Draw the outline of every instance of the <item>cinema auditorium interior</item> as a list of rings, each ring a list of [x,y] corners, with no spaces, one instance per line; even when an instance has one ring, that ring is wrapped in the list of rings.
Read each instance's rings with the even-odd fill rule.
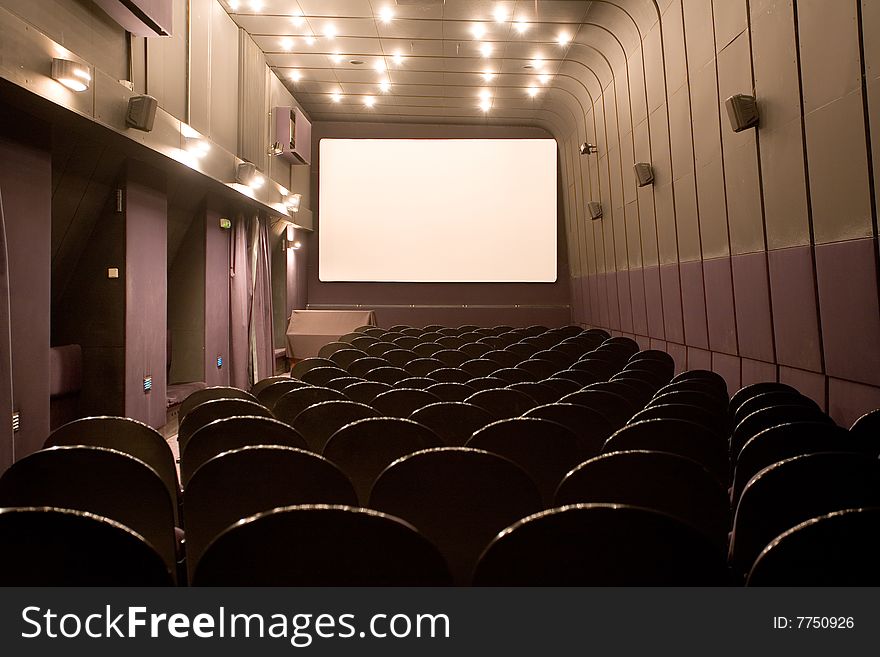
[[[863,586],[880,584],[880,244],[880,1],[848,0],[0,0],[0,415],[0,584],[29,586]]]

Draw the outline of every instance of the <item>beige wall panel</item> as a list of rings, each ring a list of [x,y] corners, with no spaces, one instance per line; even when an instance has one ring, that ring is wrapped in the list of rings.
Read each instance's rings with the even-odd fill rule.
[[[694,156],[697,167],[706,165],[721,158],[721,138],[719,118],[719,109],[715,63],[714,58],[698,70],[691,71],[690,84],[694,148]]]
[[[724,163],[731,253],[736,254],[750,253],[763,250],[765,246],[756,148],[753,131],[748,131],[753,141],[730,147],[725,146]]]
[[[684,25],[687,48],[688,69],[692,72],[701,68],[715,57],[714,31],[711,0],[683,0]]]
[[[642,267],[642,255],[638,205],[637,201],[633,201],[625,206],[624,211],[626,226],[627,254],[627,268],[630,269]]]
[[[187,69],[188,43],[187,22],[188,4],[187,0],[174,0],[173,5],[173,18],[174,28],[172,37],[147,39],[147,93],[157,98],[159,105],[177,119],[187,122]]]
[[[694,164],[693,138],[691,125],[688,88],[684,87],[671,94],[669,100],[669,130],[671,145],[673,179],[676,180],[686,175],[693,176]]]
[[[801,119],[797,117],[784,125],[777,124],[762,130],[760,136],[765,218],[768,248],[773,249],[810,244],[809,221],[806,194],[803,141]]]
[[[655,178],[655,185],[671,184],[673,178],[669,140],[669,130],[666,106],[662,105],[649,116],[649,124],[651,152]]]
[[[189,106],[189,124],[204,135],[210,134],[210,72],[212,12],[212,6],[216,0],[191,0],[190,51]]]
[[[780,1],[772,3],[759,12],[753,5],[751,13],[752,19],[751,35],[755,90],[760,106],[762,133],[767,126],[783,125],[800,116],[801,108],[793,9],[790,2]]]
[[[697,167],[697,184],[699,217],[702,249],[702,258],[713,258],[729,255],[729,248],[725,194],[725,190],[721,159],[718,158],[708,164]]]
[[[734,133],[731,128],[723,104],[725,99],[737,93],[752,94],[754,89],[751,70],[751,59],[749,37],[748,33],[743,33],[732,42],[724,51],[719,53],[717,57],[717,65],[719,100],[719,110],[722,114],[724,121],[722,128],[722,140],[724,149],[742,145],[747,142],[754,142],[754,130],[748,130],[738,133]]]
[[[726,47],[747,28],[747,5],[746,0],[712,0],[715,30],[716,51],[720,53]]]
[[[666,102],[666,94],[663,67],[663,54],[661,44],[660,22],[652,27],[643,41],[644,55],[644,66],[648,107],[648,111],[652,112]]]
[[[611,203],[614,208],[622,208],[624,204],[623,182],[622,178],[620,148],[615,148],[609,152],[608,156],[611,190]]]
[[[628,71],[629,93],[632,117],[634,124],[647,117],[647,103],[644,72],[644,67],[642,59],[642,49],[640,48],[628,59]]]
[[[862,95],[859,90],[808,114],[805,118],[814,237],[817,244],[870,236],[873,232],[870,202]]]
[[[622,69],[615,78],[614,86],[617,109],[617,117],[620,135],[625,135],[631,133],[633,125],[628,84],[628,74],[626,69]]]
[[[678,261],[678,251],[676,229],[675,210],[673,198],[673,187],[671,182],[664,185],[654,187],[654,196],[659,258],[660,264],[669,264]]]
[[[638,203],[639,219],[643,265],[658,265],[659,259],[657,236],[657,230],[654,203],[654,188],[650,186],[638,188]]]
[[[675,210],[679,255],[679,260],[683,262],[701,259],[701,249],[694,174],[691,173],[675,180],[673,184],[675,203]]]
[[[604,113],[606,137],[607,141],[605,150],[609,151],[619,146],[619,134],[617,106],[614,94],[614,85],[609,85],[603,94]]]
[[[227,150],[233,153],[237,152],[238,138],[238,28],[218,2],[212,4],[211,52],[210,111],[211,138]]]
[[[671,95],[687,83],[687,68],[685,50],[684,34],[682,20],[681,0],[674,0],[662,14],[663,42],[665,62],[667,93]]]
[[[861,69],[856,0],[835,0],[831,3],[826,0],[799,0],[798,5],[798,25],[803,85],[804,111],[808,113],[860,88]]]
[[[633,151],[634,147],[633,140],[633,134],[629,133],[621,138],[622,144],[620,151],[621,171],[623,186],[624,203],[628,204],[636,200],[636,194],[637,184],[634,172],[633,167],[635,161]]]

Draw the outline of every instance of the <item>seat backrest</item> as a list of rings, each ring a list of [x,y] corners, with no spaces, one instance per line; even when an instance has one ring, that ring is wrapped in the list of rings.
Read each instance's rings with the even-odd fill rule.
[[[739,405],[732,417],[735,426],[740,421],[752,413],[767,408],[784,405],[807,406],[811,407],[818,411],[821,410],[816,402],[810,398],[799,393],[788,390],[778,390],[757,395],[745,400]]]
[[[198,390],[190,394],[181,404],[178,413],[178,417],[181,425],[188,414],[197,406],[209,401],[225,399],[237,399],[257,402],[257,399],[252,394],[237,388],[225,386],[215,386]]]
[[[725,566],[722,552],[714,542],[694,527],[676,518],[645,508],[604,504],[579,504],[550,510],[522,520],[494,539],[484,552],[476,569],[473,584],[481,586],[716,586],[725,584]]]
[[[193,473],[204,463],[221,453],[253,445],[278,445],[307,450],[308,446],[304,438],[292,427],[273,418],[246,416],[237,416],[213,421],[196,431],[191,437],[180,459],[181,482],[185,488]]]
[[[381,358],[373,356],[365,356],[355,360],[346,368],[350,375],[362,378],[366,378],[366,374],[370,371],[376,368],[390,366],[389,362]]]
[[[876,409],[859,417],[853,424],[850,430],[853,435],[866,446],[866,449],[876,456],[880,453],[880,409]]]
[[[364,351],[366,354],[365,349],[370,345],[380,341],[376,337],[364,334],[363,336],[351,339],[349,344],[354,348]]]
[[[880,506],[880,463],[875,459],[854,453],[816,453],[787,459],[763,469],[748,482],[737,504],[731,538],[729,559],[733,567],[743,576],[749,571],[762,550],[779,535],[806,520],[835,511],[853,508]]]
[[[352,422],[381,415],[375,409],[368,405],[346,400],[329,400],[311,405],[298,414],[291,425],[303,436],[310,450],[316,453],[321,453],[328,439],[339,429]]]
[[[466,402],[483,408],[497,419],[505,419],[517,417],[538,405],[534,399],[521,391],[505,388],[497,388],[479,391],[467,398]]]
[[[625,504],[653,509],[676,517],[702,530],[715,541],[720,548],[726,547],[730,518],[727,492],[714,475],[698,462],[671,453],[641,450],[606,453],[582,463],[568,473],[559,486],[554,497],[554,507],[582,503],[606,503]]]
[[[472,377],[465,383],[479,392],[485,390],[498,389],[507,387],[507,382],[501,379],[489,376],[482,377]]]
[[[674,419],[683,420],[699,424],[718,434],[719,438],[726,437],[728,433],[728,426],[726,413],[715,413],[703,407],[688,403],[682,403],[677,401],[670,403],[659,403],[653,404],[639,411],[632,416],[629,423],[633,423],[645,420],[662,419]]]
[[[171,586],[173,582],[169,568],[158,553],[137,533],[117,522],[90,513],[47,507],[0,508],[0,561],[4,564],[0,571],[0,585],[33,587],[40,586]]]
[[[292,426],[295,419],[305,409],[317,403],[334,400],[348,400],[346,394],[330,388],[317,386],[309,386],[292,390],[284,394],[278,399],[273,407],[273,413],[276,418]]]
[[[747,582],[747,586],[772,586],[863,587],[880,585],[880,561],[877,557],[880,552],[880,508],[842,510],[810,519],[786,531],[771,542],[762,552],[751,569]]]
[[[321,456],[294,448],[279,446],[249,446],[225,452],[205,462],[193,475],[184,492],[184,506],[186,515],[187,567],[191,579],[201,554],[211,541],[228,527],[245,518],[274,508],[302,504],[341,504],[357,506],[357,497],[349,480],[336,466]]]
[[[643,385],[630,381],[618,379],[610,379],[607,381],[589,384],[583,389],[588,390],[596,390],[614,393],[626,400],[633,412],[640,410],[647,404],[651,397],[651,392]]]
[[[433,357],[434,354],[445,349],[442,345],[432,341],[428,343],[424,341],[413,347],[412,350],[421,357]],[[423,335],[422,340],[428,339],[429,335]]]
[[[384,417],[376,417],[353,422],[341,428],[330,437],[323,450],[323,455],[339,467],[352,481],[362,505],[366,505],[372,485],[383,470],[398,459],[420,450],[442,446],[442,440],[427,427],[408,419]]]
[[[273,382],[261,389],[256,393],[258,401],[267,408],[272,409],[277,401],[283,395],[292,390],[304,387],[310,387],[307,383],[298,379],[290,379],[288,376],[287,380]]]
[[[275,383],[289,381],[291,380],[288,373],[284,375],[272,376],[264,378],[257,382],[252,386],[250,391],[252,395],[262,402],[259,397],[260,392],[269,386]]]
[[[344,387],[342,391],[345,396],[353,401],[369,405],[377,395],[393,388],[389,384],[371,381],[358,381],[360,382],[350,384]]]
[[[545,507],[551,506],[556,488],[567,473],[581,461],[577,435],[564,426],[547,419],[518,417],[494,422],[476,431],[465,446],[498,454],[511,460],[526,471],[538,487]]]
[[[408,418],[431,429],[442,440],[444,445],[452,447],[464,445],[470,438],[473,433],[494,421],[493,416],[483,408],[464,402],[438,402],[423,407],[414,411]]]
[[[653,396],[647,404],[645,408],[670,404],[682,404],[699,407],[720,419],[726,418],[728,410],[726,401],[720,397],[702,391],[690,389],[672,390]]]
[[[291,370],[290,374],[291,378],[301,379],[303,375],[312,369],[319,367],[335,366],[334,362],[326,358],[320,357],[311,357],[300,360],[296,363]]]
[[[53,507],[85,512],[108,518],[128,527],[146,539],[161,556],[170,570],[174,570],[176,562],[175,522],[173,501],[164,484],[154,470],[140,460],[122,452],[101,447],[79,446],[60,446],[35,452],[21,459],[8,468],[0,478],[0,507]]]
[[[710,385],[719,395],[723,395],[725,398],[729,398],[726,381],[721,375],[710,370],[696,369],[684,371],[673,377],[670,383],[676,383],[686,381],[697,381],[701,383]]]
[[[504,366],[497,369],[491,373],[491,377],[503,380],[508,384],[529,383],[534,383],[538,378],[532,374],[518,368],[509,366]]]
[[[541,384],[551,387],[556,391],[557,397],[556,402],[566,395],[577,391],[581,389],[580,385],[572,380],[568,379],[553,377],[551,377],[540,381]]]
[[[353,348],[349,345],[345,345],[347,346],[334,352],[328,357],[336,366],[346,370],[356,360],[369,356],[366,352],[362,350]]]
[[[439,398],[443,401],[463,401],[468,397],[477,391],[464,383],[452,382],[441,382],[429,386],[426,390]]]
[[[189,439],[195,431],[217,419],[236,416],[251,416],[272,417],[272,413],[264,406],[255,401],[240,399],[230,399],[224,398],[204,402],[192,409],[183,419],[179,426],[177,439],[180,453],[184,452]]]
[[[740,451],[750,439],[765,429],[781,424],[804,421],[833,423],[830,417],[815,407],[796,404],[785,404],[762,409],[751,413],[736,424],[731,435],[730,450],[732,458],[736,459]]]
[[[855,441],[846,430],[833,424],[822,422],[794,422],[774,426],[760,432],[749,440],[740,452],[735,462],[731,499],[734,507],[749,480],[764,468],[786,459],[805,454],[821,452],[859,452],[864,446]]]
[[[318,357],[323,358],[330,359],[333,354],[340,350],[351,348],[351,342],[334,341],[321,346],[318,352]]]
[[[326,366],[316,367],[303,374],[300,380],[314,386],[324,386],[330,381],[336,378],[351,376],[348,372],[341,367],[333,366]]]
[[[531,373],[540,380],[551,377],[556,372],[561,369],[558,364],[548,360],[531,357],[518,364],[517,368],[525,370]]]
[[[371,369],[363,375],[364,379],[388,384],[393,386],[396,383],[410,376],[403,368],[387,365]]]
[[[586,406],[559,402],[539,406],[526,412],[523,417],[549,420],[565,426],[577,436],[578,453],[580,461],[584,461],[599,454],[606,440],[610,437],[614,430],[612,425],[602,413]]]
[[[441,383],[450,382],[461,383],[465,383],[472,378],[471,376],[462,370],[454,367],[443,367],[431,372],[430,377]]]
[[[782,391],[790,393],[799,393],[796,389],[790,385],[778,382],[771,382],[760,382],[748,385],[741,388],[730,398],[730,410],[733,415],[742,403],[756,396],[770,392],[777,392]]]
[[[507,388],[521,392],[527,395],[534,400],[536,404],[548,404],[556,402],[560,396],[554,387],[542,383],[532,382],[523,382],[521,383],[513,383],[506,386]]]
[[[619,451],[640,450],[661,451],[676,454],[697,461],[713,473],[722,484],[726,484],[729,472],[729,466],[726,442],[714,432],[704,426],[688,421],[676,419],[650,419],[631,423],[616,431],[606,442],[602,449],[602,453]]]
[[[425,377],[435,370],[445,367],[443,362],[433,358],[427,357],[420,357],[410,361],[402,367],[412,376],[419,377]]]
[[[180,487],[173,452],[165,439],[154,429],[138,421],[128,418],[109,416],[97,416],[76,420],[60,427],[51,433],[44,443],[44,448],[80,445],[109,448],[128,454],[144,462],[156,472],[165,485],[173,504],[176,518],[178,497]]]
[[[408,389],[425,390],[429,387],[437,383],[435,380],[428,377],[412,377],[412,376],[398,382],[393,385],[393,388],[400,389]]]
[[[425,406],[442,401],[439,397],[425,390],[406,388],[398,388],[378,394],[374,399],[371,404],[381,415],[404,418],[408,417],[416,410]]]
[[[626,399],[619,394],[606,390],[586,388],[563,396],[559,401],[563,403],[579,404],[600,412],[617,428],[623,425],[632,417],[636,410],[632,402]]]
[[[394,366],[399,367],[403,367],[408,363],[421,357],[414,352],[408,349],[401,348],[397,345],[395,345],[397,348],[390,350],[381,356],[390,362]]]
[[[194,575],[194,585],[201,586],[443,586],[450,583],[449,572],[443,559],[434,546],[412,526],[401,520],[373,511],[342,506],[307,505],[280,508],[257,515],[224,531],[204,552]]]
[[[536,486],[525,472],[510,460],[484,451],[465,448],[441,448],[418,452],[394,462],[377,478],[370,495],[369,506],[409,521],[435,544],[446,558],[457,584],[466,584],[483,549],[499,531],[541,508],[541,500]]]

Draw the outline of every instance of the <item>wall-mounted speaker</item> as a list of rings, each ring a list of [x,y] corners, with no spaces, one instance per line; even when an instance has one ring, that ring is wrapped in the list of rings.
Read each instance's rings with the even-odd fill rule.
[[[598,152],[598,148],[593,144],[585,142],[585,143],[581,144],[579,148],[581,155],[587,155],[594,154]]]
[[[654,182],[654,176],[652,166],[648,163],[641,162],[633,165],[638,187],[644,187]]]
[[[601,202],[592,201],[587,203],[587,208],[589,212],[591,220],[597,220],[603,218],[603,212]]]
[[[742,94],[736,94],[726,99],[725,103],[730,123],[734,132],[739,132],[758,125],[759,121],[759,117],[756,99],[754,96]]]
[[[155,116],[158,105],[156,98],[148,95],[133,96],[129,99],[126,117],[126,124],[130,127],[147,132],[151,131],[153,128]]]

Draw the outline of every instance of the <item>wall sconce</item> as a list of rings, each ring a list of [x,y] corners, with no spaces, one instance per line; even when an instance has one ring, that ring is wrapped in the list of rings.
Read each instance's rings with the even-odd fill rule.
[[[51,77],[64,86],[73,91],[80,92],[86,91],[90,85],[91,77],[88,66],[79,63],[71,60],[56,58],[52,59]]]
[[[740,132],[749,128],[757,126],[759,122],[759,117],[756,99],[754,96],[743,94],[736,94],[726,99],[725,104],[731,126],[734,132]]]
[[[253,189],[258,189],[265,183],[265,179],[257,170],[255,164],[248,162],[237,164],[236,173],[236,181]]]
[[[591,220],[597,220],[603,218],[603,212],[601,203],[593,201],[587,203],[587,208],[589,212]]]
[[[596,145],[585,142],[585,143],[581,144],[579,148],[581,155],[588,155],[597,153],[598,149]]]
[[[654,179],[653,170],[651,164],[642,162],[634,164],[634,170],[636,177],[638,187],[643,187],[653,183]]]
[[[285,199],[285,204],[289,211],[295,213],[299,212],[301,201],[302,195],[298,193],[288,194]]]
[[[301,242],[296,239],[296,231],[294,225],[288,225],[286,228],[286,232],[285,239],[287,248],[290,249],[297,250],[301,248]]]
[[[195,158],[202,158],[210,151],[211,145],[208,141],[198,137],[185,137],[186,150],[192,154]]]

